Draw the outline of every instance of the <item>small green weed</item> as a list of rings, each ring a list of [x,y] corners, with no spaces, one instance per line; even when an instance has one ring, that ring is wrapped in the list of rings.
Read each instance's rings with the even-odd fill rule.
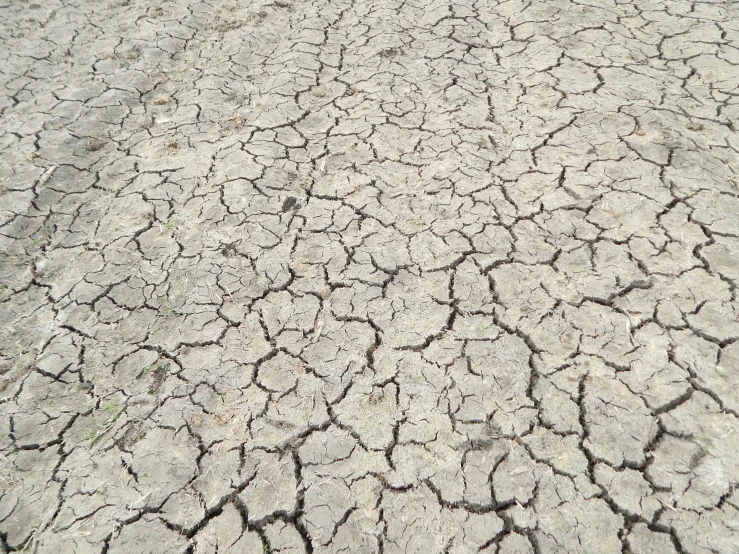
[[[142,377],[148,374],[153,371],[155,373],[168,369],[169,364],[161,362],[161,358],[157,358],[156,360],[145,367],[141,372],[138,377]]]
[[[110,416],[105,423],[99,426],[85,435],[84,440],[90,440],[93,445],[96,442],[112,429],[115,423],[119,420],[122,413],[119,404],[112,402],[105,403],[102,403],[99,410],[109,415]]]
[[[168,302],[163,303],[161,307],[160,308],[160,312],[165,315],[180,315],[180,312],[175,308],[173,304],[168,301]]]
[[[110,403],[103,403],[100,408],[103,411],[107,413],[113,413],[119,410],[119,405],[116,403],[108,402]]]
[[[48,228],[44,226],[39,229],[35,234],[30,237],[31,244],[35,247],[40,247],[46,243],[50,241],[52,234]]]

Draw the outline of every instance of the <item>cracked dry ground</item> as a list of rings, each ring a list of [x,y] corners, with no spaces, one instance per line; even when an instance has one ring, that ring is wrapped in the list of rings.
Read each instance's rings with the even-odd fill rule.
[[[0,7],[2,37],[0,283],[0,549],[55,553],[529,553],[722,554],[739,552],[739,262],[738,136],[733,122],[739,114],[739,4],[730,2],[422,1],[128,2],[45,1],[40,5],[13,0]]]

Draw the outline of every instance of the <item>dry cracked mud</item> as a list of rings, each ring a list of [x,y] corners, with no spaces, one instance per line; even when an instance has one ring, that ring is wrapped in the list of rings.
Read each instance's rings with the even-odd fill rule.
[[[7,1],[1,6],[0,187],[0,550],[66,554],[300,553],[699,554],[739,552],[739,133],[739,4],[730,1],[478,0],[71,1]]]

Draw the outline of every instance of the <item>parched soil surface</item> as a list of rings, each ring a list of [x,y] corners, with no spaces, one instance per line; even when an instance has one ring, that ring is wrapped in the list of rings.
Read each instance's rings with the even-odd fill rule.
[[[3,0],[0,17],[0,550],[60,554],[435,554],[730,554],[739,552],[739,132],[739,4],[733,1],[565,0],[276,0],[270,1]]]

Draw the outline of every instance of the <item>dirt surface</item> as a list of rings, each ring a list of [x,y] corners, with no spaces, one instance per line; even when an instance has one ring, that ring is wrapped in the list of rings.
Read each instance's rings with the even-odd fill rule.
[[[739,3],[727,1],[351,1],[197,2],[5,0],[0,19],[0,550],[66,554],[302,553],[699,554],[739,552],[739,134]]]

